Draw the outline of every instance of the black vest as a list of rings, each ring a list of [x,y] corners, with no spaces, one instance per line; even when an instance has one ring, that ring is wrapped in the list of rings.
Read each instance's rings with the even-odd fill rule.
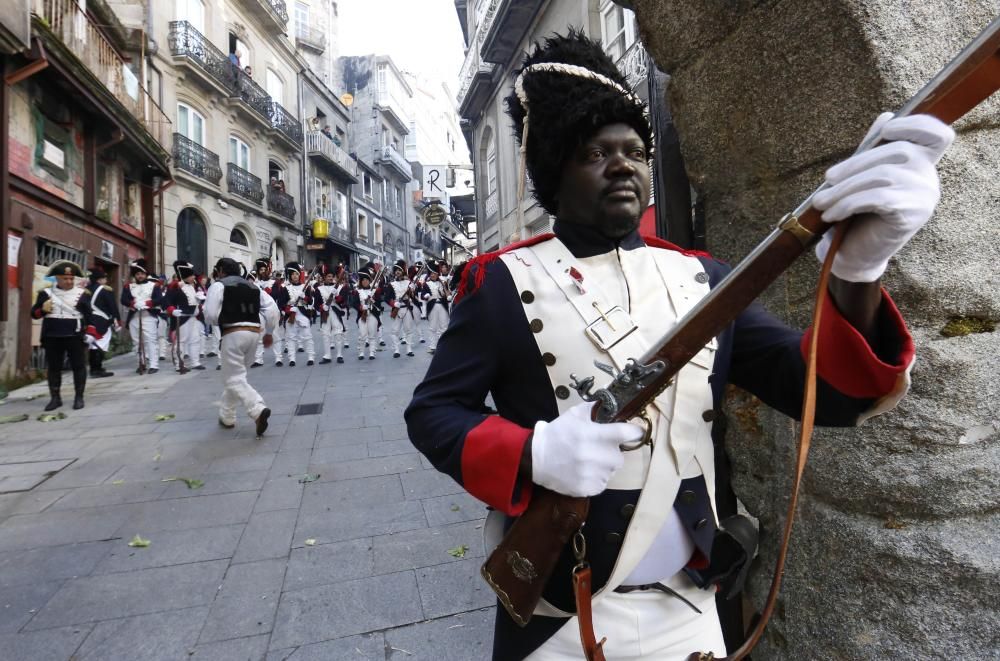
[[[226,277],[221,280],[224,286],[222,309],[219,319],[220,326],[226,326],[236,324],[260,324],[260,290],[254,285],[239,276],[232,275]]]

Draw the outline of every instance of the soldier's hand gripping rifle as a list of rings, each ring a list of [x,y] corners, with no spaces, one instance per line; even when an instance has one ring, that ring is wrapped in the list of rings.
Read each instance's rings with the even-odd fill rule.
[[[598,422],[622,422],[645,416],[645,410],[698,351],[723,330],[802,254],[831,228],[812,206],[813,195],[827,187],[823,185],[780,221],[770,235],[645,355],[635,357],[604,387],[594,391],[594,377],[575,378],[572,384],[584,400],[594,402],[593,419]],[[590,500],[560,495],[535,486],[531,502],[484,564],[481,572],[515,622],[523,626],[530,620],[558,559],[570,538],[578,534],[587,516]],[[1000,88],[1000,21],[999,17],[899,110],[896,117],[925,113],[952,124]],[[744,659],[759,639],[776,603],[795,510],[799,485],[807,456],[815,403],[815,362],[817,333],[813,333],[808,359],[798,459],[784,532],[770,593],[757,624],[742,647],[727,659]],[[828,252],[819,285],[813,327],[819,328],[819,314],[832,261],[850,221],[843,221]],[[589,583],[576,581],[588,570],[583,559],[574,571],[574,588],[586,584],[586,598],[582,602],[578,591],[578,610],[590,608]],[[586,659],[604,659],[600,644],[589,644],[586,650]],[[713,655],[694,652],[688,661],[708,661]],[[858,152],[874,147],[876,139],[860,144]]]

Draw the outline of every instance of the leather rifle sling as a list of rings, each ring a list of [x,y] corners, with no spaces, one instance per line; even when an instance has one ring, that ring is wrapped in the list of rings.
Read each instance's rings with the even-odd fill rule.
[[[850,225],[851,220],[844,220],[834,229],[835,233],[821,271],[817,290],[807,357],[796,468],[794,473],[784,530],[770,590],[758,622],[748,638],[736,652],[719,661],[737,661],[746,657],[761,638],[775,607],[779,592],[789,545],[800,488],[813,433],[816,402],[816,369],[819,332],[823,308],[828,294],[828,283],[834,257]],[[687,661],[711,661],[716,658],[713,653],[696,652],[689,655]]]
[[[589,565],[576,566],[572,573],[573,585],[580,635],[586,661],[606,661],[602,648],[607,639],[605,637],[598,643],[594,630],[592,615],[592,579]]]

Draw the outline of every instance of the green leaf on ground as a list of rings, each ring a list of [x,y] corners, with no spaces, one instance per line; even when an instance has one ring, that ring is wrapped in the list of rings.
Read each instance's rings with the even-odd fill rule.
[[[466,553],[470,548],[466,545],[463,544],[451,549],[448,549],[447,553],[452,556],[456,558],[464,558]]]
[[[304,484],[313,482],[319,479],[321,475],[319,474],[311,474],[307,473],[299,478],[298,482]]]
[[[456,504],[452,504],[450,509],[451,509],[452,512],[456,512],[460,511],[460,506],[459,506]]]
[[[314,546],[316,543],[316,539],[312,538],[311,538],[304,540],[304,544],[307,546]]]
[[[161,459],[162,455],[161,453],[157,453],[154,457],[152,461],[157,462]]]
[[[121,485],[125,483],[125,480],[120,479],[118,480],[114,480],[112,483],[112,485],[119,486],[117,485]]]
[[[141,538],[137,533],[128,544],[129,547],[138,548],[145,548],[151,545],[151,540]]]
[[[44,413],[39,415],[37,419],[38,421],[47,422],[61,420],[67,418],[66,414],[62,412],[56,413]]]
[[[181,481],[185,483],[189,489],[197,489],[203,486],[204,482],[200,479],[181,477],[169,477],[161,479],[161,482],[168,482]]]
[[[14,415],[0,416],[0,424],[12,423],[21,422],[29,419],[30,416],[27,414],[21,414],[19,415]]]
[[[171,420],[175,418],[175,414],[170,413],[168,414],[157,414],[153,419],[158,422]]]

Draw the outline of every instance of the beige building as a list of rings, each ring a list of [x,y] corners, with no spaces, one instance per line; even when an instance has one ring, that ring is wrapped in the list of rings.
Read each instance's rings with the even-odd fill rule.
[[[219,257],[233,257],[250,267],[257,257],[270,256],[278,267],[302,255],[303,203],[302,153],[304,136],[300,110],[298,77],[303,67],[289,36],[289,17],[284,0],[178,0],[152,4],[149,21],[155,42],[160,46],[154,57],[153,87],[161,92],[161,104],[173,121],[172,163],[176,182],[164,195],[163,228],[159,248],[167,265],[176,258],[191,260],[199,272],[208,271]]]

